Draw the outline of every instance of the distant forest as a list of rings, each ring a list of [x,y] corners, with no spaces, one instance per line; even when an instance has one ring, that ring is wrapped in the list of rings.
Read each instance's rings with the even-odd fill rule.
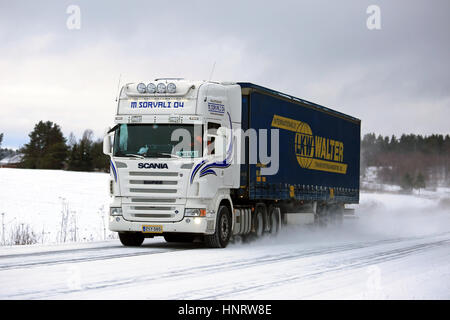
[[[0,160],[4,158],[13,156],[18,153],[17,152],[17,151],[7,148],[2,148],[2,143],[4,135],[3,133],[0,133]]]
[[[382,183],[399,185],[404,189],[443,186],[450,186],[450,135],[439,135],[435,134],[426,136],[411,134],[404,134],[398,138],[394,136],[389,137],[377,136],[373,133],[365,134],[361,143],[361,173],[363,178],[367,167],[372,166],[379,167],[378,176],[378,182]]]
[[[17,166],[21,168],[38,169],[62,169],[74,171],[98,171],[109,172],[109,157],[103,154],[103,139],[94,140],[93,133],[90,129],[85,130],[82,137],[77,141],[74,135],[71,133],[68,140],[64,137],[59,125],[50,121],[39,121],[29,135],[29,142],[17,151],[9,149],[0,149],[0,159],[16,154],[22,154],[22,162]],[[0,148],[3,138],[3,133],[0,133]]]
[[[371,133],[365,135],[361,142],[361,178],[365,179],[366,167],[378,167],[378,183],[398,185],[405,189],[444,186],[450,186],[450,135],[439,135],[435,134],[426,136],[411,134],[403,134],[398,138],[394,136],[388,137]],[[78,171],[109,171],[109,158],[102,153],[102,139],[94,140],[92,130],[86,130],[77,142],[72,133],[67,140],[63,135],[59,126],[49,121],[40,121],[29,135],[30,141],[17,151],[1,148],[3,133],[0,134],[0,159],[19,153],[24,155],[20,167],[27,168],[50,169],[62,169]]]

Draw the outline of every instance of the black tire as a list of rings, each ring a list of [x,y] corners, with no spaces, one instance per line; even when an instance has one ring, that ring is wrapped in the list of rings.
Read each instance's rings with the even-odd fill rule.
[[[228,244],[231,236],[232,230],[232,223],[231,216],[229,210],[226,206],[220,206],[218,211],[218,215],[216,221],[216,229],[214,234],[210,235],[205,235],[204,240],[205,238],[205,246],[212,248],[225,248]]]
[[[279,233],[281,222],[281,218],[279,212],[278,213],[279,209],[276,207],[271,207],[269,213],[268,223],[269,225],[269,229],[268,233],[272,236],[274,236]]]
[[[170,243],[173,242],[188,243],[193,242],[195,237],[191,235],[187,234],[179,234],[173,233],[175,234],[165,234],[164,237],[165,241]]]
[[[327,205],[325,204],[319,204],[318,202],[317,206],[317,210],[315,218],[315,224],[320,227],[325,227],[329,224],[330,216],[330,211]]]
[[[333,206],[331,213],[332,217],[332,223],[333,225],[338,227],[342,226],[343,222],[344,209],[343,205],[338,205],[340,204]]]
[[[265,213],[265,207],[261,205],[257,205],[255,209],[254,213],[252,214],[251,225],[252,223],[250,233],[247,234],[242,236],[244,242],[250,242],[262,237],[266,228],[266,222],[264,217]]]
[[[256,206],[255,214],[252,221],[252,232],[254,236],[254,237],[259,238],[263,236],[265,230],[264,207],[260,206]]]
[[[343,206],[339,204],[330,204],[332,205],[323,204],[319,205],[318,203],[316,219],[316,224],[322,227],[333,226],[341,226],[343,223]]]
[[[128,232],[119,232],[119,238],[121,242],[124,246],[131,246],[136,247],[142,245],[142,244],[144,240],[144,236],[142,233]]]

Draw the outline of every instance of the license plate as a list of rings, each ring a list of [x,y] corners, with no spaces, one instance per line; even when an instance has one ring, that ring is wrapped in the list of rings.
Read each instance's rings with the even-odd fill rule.
[[[143,225],[142,228],[142,232],[145,233],[162,233],[163,231],[163,229],[162,225]]]

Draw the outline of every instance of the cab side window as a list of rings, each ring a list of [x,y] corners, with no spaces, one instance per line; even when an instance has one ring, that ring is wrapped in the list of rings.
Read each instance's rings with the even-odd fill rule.
[[[208,136],[207,145],[207,154],[209,155],[213,155],[215,154],[215,150],[214,146],[215,138],[213,137]],[[208,122],[207,130],[207,134],[210,135],[212,134],[215,135],[217,134],[217,129],[222,125],[218,124],[220,123]]]

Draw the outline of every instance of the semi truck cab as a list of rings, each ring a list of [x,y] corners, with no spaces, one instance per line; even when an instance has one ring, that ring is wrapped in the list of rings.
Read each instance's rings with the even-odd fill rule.
[[[232,235],[233,223],[233,205],[230,195],[230,189],[240,187],[240,168],[236,150],[240,147],[240,142],[232,135],[233,129],[239,129],[241,124],[241,88],[238,84],[164,78],[145,83],[128,83],[121,88],[116,111],[114,128],[108,129],[104,139],[104,153],[110,156],[111,173],[110,191],[113,198],[110,208],[109,230],[118,232],[122,244],[133,246],[140,245],[145,237],[164,236],[167,241],[190,241],[197,236],[204,237],[207,244],[212,247],[225,247]]]

